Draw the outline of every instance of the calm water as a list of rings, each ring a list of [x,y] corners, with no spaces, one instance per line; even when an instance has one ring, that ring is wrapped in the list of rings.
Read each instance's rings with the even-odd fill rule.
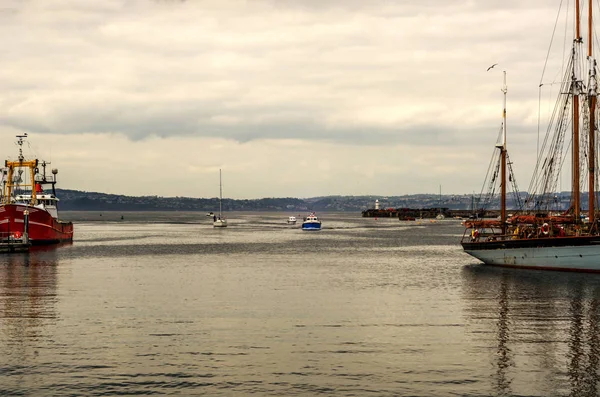
[[[589,275],[497,269],[479,265],[462,251],[458,243],[463,230],[458,222],[400,222],[394,219],[364,219],[355,214],[321,214],[325,230],[309,233],[285,224],[288,213],[229,214],[230,228],[213,230],[211,220],[203,214],[147,213],[101,213],[63,213],[77,223],[75,243],[54,249],[0,256],[0,395],[49,396],[177,395],[374,396],[598,396],[600,356],[600,275]]]

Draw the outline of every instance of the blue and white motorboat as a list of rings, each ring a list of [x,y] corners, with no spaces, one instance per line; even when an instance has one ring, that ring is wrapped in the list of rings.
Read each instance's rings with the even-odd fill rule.
[[[311,213],[310,215],[304,218],[302,225],[302,230],[311,231],[316,231],[321,230],[321,222],[318,218],[315,213]]]

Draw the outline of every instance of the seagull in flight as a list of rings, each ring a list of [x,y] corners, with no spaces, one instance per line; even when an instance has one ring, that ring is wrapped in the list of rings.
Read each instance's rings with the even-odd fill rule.
[[[488,71],[493,68],[498,64],[496,63],[488,67],[486,71]]]

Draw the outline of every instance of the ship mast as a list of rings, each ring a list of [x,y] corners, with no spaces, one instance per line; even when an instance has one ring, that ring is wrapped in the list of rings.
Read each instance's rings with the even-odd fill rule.
[[[502,227],[502,234],[506,234],[506,180],[507,182],[506,173],[506,128],[506,97],[507,93],[506,76],[506,71],[503,71],[503,86],[502,90],[503,94],[503,132],[502,136],[501,157],[501,212],[500,219]]]
[[[589,167],[588,171],[589,201],[589,208],[588,212],[589,220],[589,224],[593,226],[595,219],[595,117],[597,94],[597,90],[595,70],[596,63],[593,57],[592,27],[593,13],[593,5],[592,0],[589,0],[588,15],[588,50],[589,74],[589,87],[588,91],[589,107],[589,148],[588,161]]]
[[[220,192],[219,209],[219,219],[221,219],[222,215],[222,185],[221,172],[221,168],[220,170],[220,175],[219,173],[220,179]]]
[[[39,161],[37,159],[26,161],[23,152],[22,147],[24,142],[24,138],[27,138],[27,132],[22,135],[17,135],[18,140],[17,143],[19,147],[19,155],[17,161],[5,161],[5,165],[8,169],[8,172],[4,187],[3,202],[5,204],[10,204],[14,198],[15,190],[18,186],[25,187],[31,187],[31,197],[30,204],[33,205],[37,204],[37,193],[35,187],[35,171]],[[21,184],[20,174],[16,180],[15,178],[14,171],[22,172],[21,168],[29,169],[30,184]]]
[[[580,181],[579,158],[579,80],[577,74],[576,62],[577,58],[577,49],[582,40],[580,33],[580,1],[576,0],[575,4],[576,10],[576,33],[572,56],[572,86],[571,86],[573,98],[573,141],[572,164],[572,184],[573,206],[573,216],[576,223],[580,223]]]

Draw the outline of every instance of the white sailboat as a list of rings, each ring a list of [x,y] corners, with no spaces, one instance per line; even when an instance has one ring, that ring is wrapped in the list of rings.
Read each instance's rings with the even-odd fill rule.
[[[439,199],[439,212],[437,216],[436,217],[437,220],[441,220],[445,219],[445,215],[443,214],[442,207],[442,195],[441,184],[440,187],[439,192],[440,190]]]
[[[216,215],[214,216],[213,227],[227,227],[227,220],[223,218],[222,213],[222,183],[221,168],[219,171],[220,186],[219,207],[219,213],[218,218]]]

